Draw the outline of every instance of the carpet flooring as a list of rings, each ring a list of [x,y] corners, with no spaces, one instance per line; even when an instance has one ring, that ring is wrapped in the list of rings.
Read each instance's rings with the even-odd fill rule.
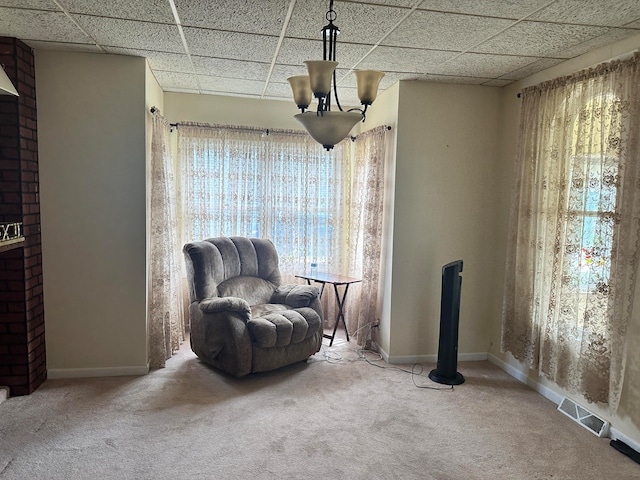
[[[640,466],[609,446],[608,439],[598,438],[557,411],[555,405],[488,362],[465,362],[458,365],[467,382],[450,390],[434,390],[420,386],[443,388],[425,377],[433,365],[425,365],[421,375],[411,374],[412,365],[381,369],[366,361],[346,342],[324,350],[307,361],[277,371],[236,379],[210,369],[197,359],[186,342],[165,368],[141,377],[48,380],[31,396],[11,397],[0,405],[0,479],[306,479],[640,479]],[[374,364],[390,367],[371,354],[365,355]]]

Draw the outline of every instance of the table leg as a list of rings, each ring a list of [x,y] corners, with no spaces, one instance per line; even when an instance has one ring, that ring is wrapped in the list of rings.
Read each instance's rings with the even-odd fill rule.
[[[346,326],[346,322],[344,316],[343,308],[347,293],[348,292],[349,284],[345,284],[345,288],[341,300],[339,293],[337,285],[333,283],[334,287],[334,290],[338,306],[338,313],[334,327],[332,335],[330,338],[330,345],[331,347],[341,318],[345,327],[346,338],[349,342],[349,337],[348,330]]]
[[[318,297],[319,301],[321,301],[323,292],[326,284],[326,282],[319,282],[315,282],[321,284],[321,286]],[[333,336],[336,336],[335,335],[335,331],[334,329],[334,334],[331,336],[323,334],[323,338],[331,339],[330,346],[332,345],[333,341]],[[324,320],[325,319],[321,318],[321,327],[323,330],[324,326]],[[307,285],[311,285],[311,281],[310,279],[306,279],[307,283]]]

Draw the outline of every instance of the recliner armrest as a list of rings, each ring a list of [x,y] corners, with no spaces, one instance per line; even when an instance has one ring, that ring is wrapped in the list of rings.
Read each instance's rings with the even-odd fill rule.
[[[241,314],[241,316],[247,320],[251,318],[251,309],[248,303],[244,299],[237,297],[217,297],[203,300],[199,305],[200,310],[204,313],[234,312]]]
[[[313,301],[318,298],[319,293],[319,289],[314,286],[292,284],[279,286],[275,291],[271,299],[271,303],[278,303],[287,305],[297,308],[310,306]]]

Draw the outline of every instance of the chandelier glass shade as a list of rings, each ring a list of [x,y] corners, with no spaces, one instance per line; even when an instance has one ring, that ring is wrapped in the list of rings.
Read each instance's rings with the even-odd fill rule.
[[[329,150],[336,144],[343,140],[349,133],[355,124],[362,120],[364,116],[359,112],[325,111],[321,116],[311,110],[294,116],[305,128],[312,138]]]
[[[333,0],[330,0],[329,10],[326,15],[326,19],[330,22],[322,28],[323,40],[323,60],[305,61],[307,67],[308,75],[295,76],[288,78],[293,94],[294,101],[302,113],[295,115],[296,120],[300,122],[312,137],[326,149],[330,150],[348,135],[354,125],[360,121],[364,121],[367,107],[373,103],[377,96],[378,86],[385,73],[375,70],[354,70],[356,76],[358,96],[363,108],[354,108],[344,111],[339,101],[337,93],[336,70],[338,63],[336,59],[336,45],[339,28],[333,23],[336,18],[336,13],[333,9]],[[318,104],[316,112],[307,110],[313,98],[317,99]],[[338,108],[337,112],[331,110],[332,96]]]

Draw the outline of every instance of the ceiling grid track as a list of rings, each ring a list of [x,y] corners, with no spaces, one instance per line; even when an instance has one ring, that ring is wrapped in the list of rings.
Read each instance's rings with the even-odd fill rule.
[[[199,76],[196,70],[184,32],[182,26],[181,22],[174,0],[168,0],[171,8],[172,13],[174,17],[185,52],[189,62],[192,69],[192,72],[195,78],[199,94],[202,94],[203,90],[201,86]]]
[[[296,2],[296,0],[291,0],[289,5],[285,19],[272,60],[270,66],[262,93],[260,98],[264,98],[266,94],[267,89],[269,85],[273,70],[275,66],[277,58],[289,24]]]
[[[60,0],[52,0],[53,2],[64,14],[80,31],[90,39],[96,47],[100,49],[102,53],[107,53],[107,50],[86,30],[73,16],[66,7],[62,4]]]

